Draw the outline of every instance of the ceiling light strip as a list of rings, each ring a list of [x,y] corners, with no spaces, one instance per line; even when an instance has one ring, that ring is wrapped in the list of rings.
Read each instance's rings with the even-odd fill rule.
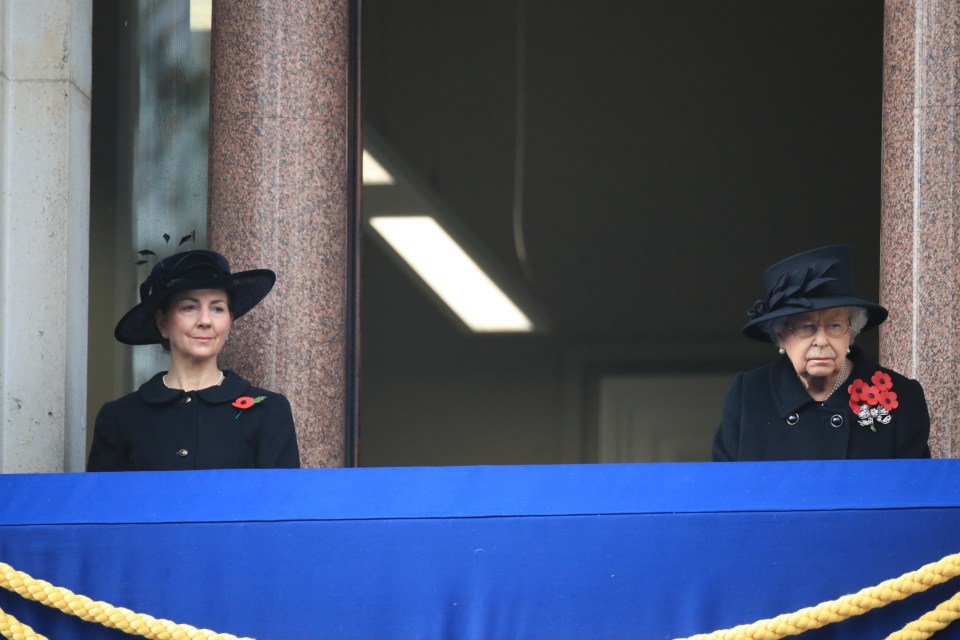
[[[528,332],[533,330],[533,323],[434,219],[429,216],[379,216],[371,219],[370,224],[415,272],[473,332]]]
[[[364,148],[362,158],[363,185],[391,185],[395,184],[395,180],[391,174],[378,162],[370,152]]]

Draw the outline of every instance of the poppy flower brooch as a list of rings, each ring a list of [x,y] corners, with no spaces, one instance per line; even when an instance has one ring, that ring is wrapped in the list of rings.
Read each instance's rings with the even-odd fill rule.
[[[892,381],[890,375],[881,371],[876,371],[871,378],[872,385],[867,383],[860,379],[856,379],[848,388],[850,396],[849,405],[852,411],[857,414],[859,425],[864,426],[869,426],[872,432],[876,432],[876,424],[887,424],[892,420],[891,412],[898,407],[897,394],[892,391]]]
[[[231,403],[233,407],[240,409],[234,419],[239,419],[240,416],[244,411],[265,400],[267,396],[259,396],[255,397],[245,396],[241,396]]]

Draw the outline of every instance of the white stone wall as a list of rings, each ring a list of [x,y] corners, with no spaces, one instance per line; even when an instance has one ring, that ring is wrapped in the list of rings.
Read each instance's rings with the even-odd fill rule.
[[[4,0],[0,6],[0,219],[0,473],[22,473],[82,470],[85,450],[86,376],[91,78],[91,0]]]

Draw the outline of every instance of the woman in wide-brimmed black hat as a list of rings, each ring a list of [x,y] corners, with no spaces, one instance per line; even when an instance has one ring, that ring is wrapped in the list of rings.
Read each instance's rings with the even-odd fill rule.
[[[747,338],[776,344],[781,357],[771,364],[736,376],[726,394],[722,419],[713,443],[713,458],[717,461],[815,459],[884,458],[928,458],[929,415],[921,384],[868,360],[853,344],[855,336],[884,322],[889,314],[882,305],[855,296],[852,283],[850,246],[834,245],[811,250],[787,258],[771,266],[762,274],[767,294],[748,311],[749,321],[741,330]]]
[[[158,373],[135,392],[103,405],[97,417],[87,471],[167,470],[239,468],[299,467],[298,448],[290,404],[283,395],[252,386],[237,374],[219,369],[217,358],[227,340],[233,321],[257,305],[270,291],[276,279],[273,271],[262,269],[232,273],[224,256],[206,249],[179,253],[158,262],[140,288],[140,301],[117,324],[114,335],[119,342],[132,345],[159,344],[171,353],[170,371]]]

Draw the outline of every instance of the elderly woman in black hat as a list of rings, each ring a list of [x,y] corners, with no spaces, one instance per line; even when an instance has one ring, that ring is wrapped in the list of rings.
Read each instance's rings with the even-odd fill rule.
[[[87,471],[165,470],[299,467],[298,447],[290,405],[285,396],[252,386],[237,374],[220,369],[216,360],[228,337],[233,321],[248,312],[267,295],[276,280],[274,272],[264,269],[231,273],[227,259],[213,251],[193,250],[171,256],[158,262],[140,288],[140,302],[121,318],[115,329],[116,340],[129,345],[161,344],[171,355],[170,371],[158,373],[135,392],[104,405],[97,416],[92,447],[87,464]]]
[[[889,314],[883,306],[854,296],[852,283],[850,247],[838,245],[818,248],[786,258],[767,269],[763,277],[768,294],[748,312],[750,319],[741,332],[748,338],[776,344],[782,356],[769,365],[735,376],[725,399],[722,419],[713,443],[714,461],[882,458],[928,458],[929,415],[921,384],[870,361],[852,344],[857,334],[881,324]]]

